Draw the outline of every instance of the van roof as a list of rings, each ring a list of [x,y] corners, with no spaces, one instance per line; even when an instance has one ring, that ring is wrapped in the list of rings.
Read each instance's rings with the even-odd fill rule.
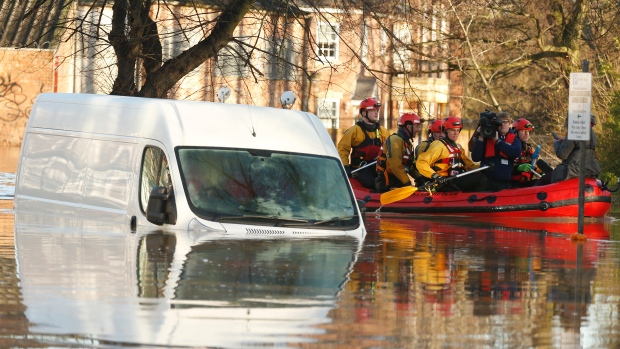
[[[106,135],[148,138],[156,139],[165,143],[168,139],[173,146],[200,146],[234,148],[262,149],[297,152],[338,157],[335,147],[324,126],[316,116],[310,113],[292,110],[246,105],[205,102],[87,94],[63,94],[43,93],[38,96],[29,121],[28,128],[50,129]]]

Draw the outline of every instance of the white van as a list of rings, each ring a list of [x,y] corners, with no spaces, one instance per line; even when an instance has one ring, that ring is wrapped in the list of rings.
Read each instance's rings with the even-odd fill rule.
[[[23,142],[17,174],[14,203],[16,225],[31,225],[80,222],[87,229],[111,223],[130,229],[186,230],[200,234],[256,236],[283,236],[352,235],[360,237],[365,234],[362,216],[333,143],[321,122],[312,114],[293,110],[231,104],[84,94],[44,94],[38,96],[32,109]]]

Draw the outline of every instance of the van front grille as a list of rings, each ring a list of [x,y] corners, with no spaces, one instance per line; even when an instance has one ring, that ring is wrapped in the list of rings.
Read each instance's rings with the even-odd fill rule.
[[[250,228],[246,228],[247,235],[285,235],[285,231],[276,229],[264,229]],[[295,235],[325,235],[325,232],[318,231],[304,230],[299,231],[293,231],[292,234]]]
[[[253,229],[247,228],[249,229],[246,229],[248,235],[283,235],[286,233],[282,230],[268,229],[259,229],[251,228]]]

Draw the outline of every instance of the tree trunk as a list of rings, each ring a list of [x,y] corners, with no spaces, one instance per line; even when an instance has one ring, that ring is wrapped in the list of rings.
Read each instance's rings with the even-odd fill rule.
[[[151,72],[147,72],[146,81],[143,87],[136,95],[144,97],[163,98],[167,97],[167,92],[182,78],[210,58],[215,57],[220,49],[226,46],[231,39],[234,31],[239,23],[250,9],[254,1],[252,0],[233,0],[225,7],[220,15],[217,19],[216,23],[208,37],[171,60],[167,61],[161,68]]]

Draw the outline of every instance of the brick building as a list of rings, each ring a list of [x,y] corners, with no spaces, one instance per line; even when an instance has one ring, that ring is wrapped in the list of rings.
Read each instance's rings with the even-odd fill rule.
[[[416,43],[435,51],[425,57],[438,56],[447,48],[436,44],[448,27],[446,19],[438,12],[424,23],[410,24],[396,16],[387,17],[379,22],[367,12],[326,6],[319,8],[300,2],[295,6],[280,1],[267,4],[258,4],[236,28],[233,41],[214,58],[206,62],[182,79],[169,94],[169,98],[214,101],[218,89],[225,85],[233,91],[228,103],[242,103],[280,107],[280,94],[290,89],[299,98],[292,108],[310,111],[319,116],[335,141],[358,117],[358,105],[364,97],[375,96],[383,103],[380,122],[389,129],[394,129],[400,113],[412,111],[427,119],[461,114],[462,87],[459,74],[446,71],[444,63],[413,55],[410,47]],[[61,40],[46,40],[53,49],[40,50],[6,49],[1,52],[15,51],[20,57],[6,53],[0,60],[0,79],[28,78],[20,83],[29,88],[27,96],[13,114],[14,121],[1,120],[2,142],[18,145],[32,101],[39,92],[109,93],[116,75],[115,56],[108,42],[107,33],[111,27],[112,10],[111,5],[102,11],[93,10],[92,1],[80,0],[67,12],[67,16],[84,19],[81,35],[67,35]],[[164,60],[176,56],[203,38],[216,14],[212,0],[170,2],[167,7],[154,5],[151,12],[161,36]],[[15,65],[15,60],[32,60]],[[31,38],[20,45],[37,41]],[[58,1],[61,6],[69,1]],[[135,77],[140,85],[140,76]]]

